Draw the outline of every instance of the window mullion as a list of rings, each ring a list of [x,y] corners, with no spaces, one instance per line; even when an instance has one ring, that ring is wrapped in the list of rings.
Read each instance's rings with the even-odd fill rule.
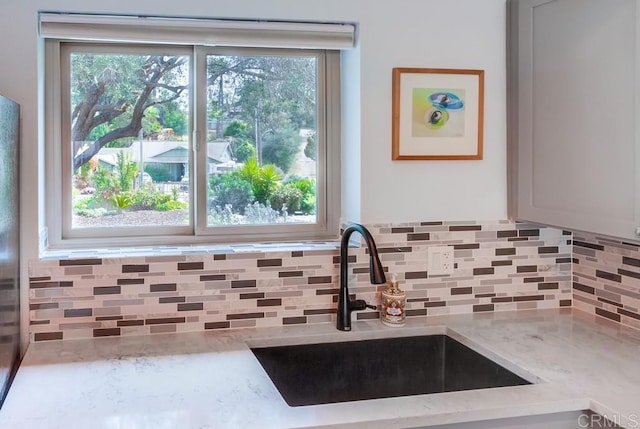
[[[208,191],[207,180],[207,73],[206,54],[201,46],[194,49],[194,88],[193,92],[194,104],[194,127],[192,151],[194,158],[194,169],[192,177],[193,189],[192,193],[195,204],[194,210],[195,234],[198,235],[202,233],[206,230],[207,203],[207,193]]]

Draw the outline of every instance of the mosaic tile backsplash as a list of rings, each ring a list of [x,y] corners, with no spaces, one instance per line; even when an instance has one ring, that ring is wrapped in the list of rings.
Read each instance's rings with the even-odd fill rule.
[[[335,322],[339,272],[339,250],[336,244],[303,250],[244,246],[213,252],[186,250],[181,254],[124,257],[98,254],[55,260],[38,260],[30,262],[30,333],[32,341],[38,341],[251,327]],[[557,229],[503,221],[490,222],[427,222],[367,225],[375,239],[385,270],[397,275],[401,288],[407,292],[407,317],[422,317],[431,315],[541,308],[554,308],[572,305],[572,279],[571,234]],[[350,274],[350,292],[371,303],[379,304],[379,292],[387,286],[369,284],[369,257],[364,247],[356,247],[349,250]],[[430,276],[427,266],[427,247],[446,245],[454,247],[455,271],[453,275]],[[353,312],[353,321],[380,317],[376,310]]]
[[[573,287],[574,307],[634,328],[640,328],[640,245],[583,233],[575,233],[573,251],[574,263],[573,267],[574,275]]]

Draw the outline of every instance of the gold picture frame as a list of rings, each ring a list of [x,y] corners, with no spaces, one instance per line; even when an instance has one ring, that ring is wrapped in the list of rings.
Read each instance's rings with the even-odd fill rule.
[[[483,156],[484,71],[468,69],[394,68],[392,78],[392,160],[481,160]]]

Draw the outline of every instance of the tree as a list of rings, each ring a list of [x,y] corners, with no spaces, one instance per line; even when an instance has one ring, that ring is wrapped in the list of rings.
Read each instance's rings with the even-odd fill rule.
[[[269,133],[264,136],[263,157],[264,162],[274,164],[284,171],[285,173],[289,171],[300,148],[301,142],[301,138],[296,130],[290,128],[286,128]]]
[[[178,99],[188,87],[186,68],[188,64],[188,57],[153,55],[71,54],[71,85],[73,161],[74,171],[87,162],[107,144],[123,138],[137,136],[143,128],[143,122],[151,107],[162,105]]]

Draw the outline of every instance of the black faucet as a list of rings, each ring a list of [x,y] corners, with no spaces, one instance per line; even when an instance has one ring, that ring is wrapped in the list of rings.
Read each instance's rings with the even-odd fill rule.
[[[373,238],[368,230],[360,224],[352,224],[345,228],[342,235],[340,253],[340,287],[337,314],[337,322],[336,326],[339,331],[351,331],[351,312],[362,310],[366,308],[376,309],[376,306],[370,305],[363,300],[350,300],[348,286],[348,250],[350,237],[355,230],[362,235],[367,245],[370,256],[370,279],[372,284],[382,284],[386,282],[386,279],[382,265],[379,259],[377,249]]]

